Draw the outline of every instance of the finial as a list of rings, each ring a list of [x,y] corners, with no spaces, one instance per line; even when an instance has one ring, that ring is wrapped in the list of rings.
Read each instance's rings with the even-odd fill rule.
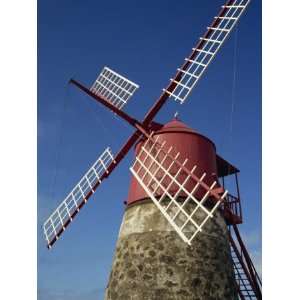
[[[179,112],[177,110],[174,115],[174,119],[178,120]]]

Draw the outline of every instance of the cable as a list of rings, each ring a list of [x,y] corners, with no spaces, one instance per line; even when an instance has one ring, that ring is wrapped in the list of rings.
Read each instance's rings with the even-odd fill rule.
[[[229,123],[229,127],[228,146],[229,152],[233,151],[232,150],[233,138],[233,116],[235,111],[236,93],[237,70],[237,52],[238,46],[237,48],[238,42],[238,27],[235,31],[234,39],[234,43],[233,62],[233,77],[232,84],[231,99],[232,97],[231,105],[231,109]],[[229,165],[228,167],[228,175],[229,173]]]
[[[100,125],[104,134],[110,139],[112,138],[114,143],[118,142],[117,141],[117,139],[115,135],[112,130],[107,127],[103,121],[95,111],[90,105],[89,103],[90,101],[89,97],[86,94],[85,97],[84,97],[87,102],[87,106],[89,111],[95,116],[95,120],[97,120],[97,121]]]
[[[58,132],[57,141],[56,152],[54,166],[54,172],[52,184],[50,190],[50,200],[51,198],[53,202],[54,200],[55,192],[55,188],[57,177],[58,169],[58,165],[60,157],[60,150],[62,142],[62,133],[64,116],[66,109],[67,97],[68,99],[69,93],[68,95],[69,89],[69,84],[67,84],[65,88],[65,94],[63,98],[63,104],[61,114],[61,116],[59,116],[59,122],[57,132]]]
[[[237,29],[235,33],[234,48],[233,67],[233,72],[232,91],[232,99],[231,110],[230,121],[230,125],[229,129],[230,135],[232,135],[233,129],[233,117],[235,105],[236,95],[236,86],[237,68],[237,49],[238,31]]]

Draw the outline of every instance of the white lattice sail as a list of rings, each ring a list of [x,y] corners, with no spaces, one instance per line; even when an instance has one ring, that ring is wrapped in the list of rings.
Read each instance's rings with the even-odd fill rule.
[[[161,144],[157,140],[150,137],[142,147],[133,165],[130,169],[134,176],[154,203],[184,241],[190,245],[192,241],[208,220],[213,217],[213,214],[220,204],[228,192],[224,190],[221,196],[214,191],[216,181],[210,187],[204,183],[205,173],[199,178],[195,175],[196,165],[192,170],[188,170],[186,166],[188,159],[181,163],[179,159],[180,154],[174,152],[172,146],[166,150],[165,142]],[[207,190],[202,199],[198,199],[194,196],[200,187]],[[208,205],[208,200],[211,195],[215,197],[213,204]]]
[[[79,182],[57,208],[44,223],[43,228],[46,240],[48,244],[49,249],[52,245],[58,238],[82,207],[87,201],[90,196],[94,193],[94,189],[101,183],[101,179],[104,173],[108,173],[108,168],[110,164],[114,163],[114,158],[110,148],[106,148],[104,152],[100,156]]]
[[[185,58],[185,62],[182,67],[178,69],[178,73],[176,74],[175,79],[171,79],[171,83],[168,88],[163,90],[176,101],[178,101],[182,104],[186,99],[211,62],[222,45],[232,30],[249,3],[251,0],[234,0],[231,5],[226,5],[222,6],[223,9],[221,14],[215,18],[214,24],[217,24],[213,27],[208,27],[207,33],[202,37],[196,47],[192,49],[192,52],[189,58]]]
[[[112,70],[105,66],[101,72],[96,80],[90,89],[94,93],[99,96],[104,97],[108,101],[119,109],[122,109],[123,107],[133,95],[139,87],[138,85],[124,77]]]

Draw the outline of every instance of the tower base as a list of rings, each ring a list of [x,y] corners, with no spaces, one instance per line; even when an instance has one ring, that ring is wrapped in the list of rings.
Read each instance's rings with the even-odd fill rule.
[[[208,222],[193,241],[191,246],[185,244],[150,199],[144,200],[130,206],[126,209],[120,231],[108,285],[106,291],[105,300],[233,300],[237,299],[232,261],[231,257],[226,225],[221,215],[217,211],[215,217]]]

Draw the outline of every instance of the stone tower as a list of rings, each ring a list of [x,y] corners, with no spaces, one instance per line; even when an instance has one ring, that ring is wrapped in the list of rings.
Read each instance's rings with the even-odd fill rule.
[[[139,185],[132,177],[128,199],[117,243],[111,272],[104,300],[219,300],[238,300],[236,289],[226,223],[223,217],[219,211],[215,212],[215,216],[206,223],[203,231],[199,233],[190,246],[183,241]],[[217,174],[215,145],[207,138],[194,131],[178,120],[175,119],[163,126],[156,125],[155,134],[174,145],[180,152],[193,161],[213,177]],[[142,140],[135,148],[138,154],[140,144],[144,142]]]

